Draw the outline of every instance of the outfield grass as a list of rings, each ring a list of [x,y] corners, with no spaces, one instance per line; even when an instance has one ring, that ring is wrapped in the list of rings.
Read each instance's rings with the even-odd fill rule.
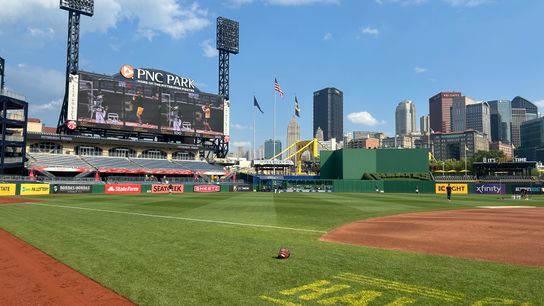
[[[323,194],[221,193],[215,194],[148,195],[109,196],[105,195],[50,196],[38,205],[0,205],[0,226],[77,270],[142,305],[304,305],[342,304],[350,300],[365,300],[374,305],[544,305],[544,269],[430,255],[392,251],[322,242],[318,240],[323,232],[354,220],[406,212],[467,208],[482,205],[525,205],[529,202],[497,200],[495,196],[455,196],[451,203],[436,195],[378,194]],[[280,246],[290,247],[293,257],[285,261],[273,259]],[[331,287],[331,292],[310,294],[308,287],[288,290],[313,283],[315,287]],[[535,197],[529,204],[544,206],[544,197]],[[474,304],[481,300],[491,301],[500,297],[505,303]]]

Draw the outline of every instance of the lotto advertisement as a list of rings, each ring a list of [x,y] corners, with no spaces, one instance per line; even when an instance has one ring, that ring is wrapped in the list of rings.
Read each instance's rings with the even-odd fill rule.
[[[48,184],[21,184],[20,196],[21,195],[46,195],[50,193],[50,185]]]

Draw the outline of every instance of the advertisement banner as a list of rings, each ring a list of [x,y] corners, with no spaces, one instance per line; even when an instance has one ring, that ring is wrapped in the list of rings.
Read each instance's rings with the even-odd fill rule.
[[[250,185],[232,185],[231,187],[231,191],[234,192],[252,192],[253,190],[252,186]]]
[[[78,96],[79,79],[79,75],[75,74],[70,74],[69,78],[68,97],[68,105],[67,120],[71,120],[75,121],[77,120]]]
[[[519,194],[523,191],[521,190],[525,190],[530,194],[542,194],[544,193],[544,189],[542,186],[538,185],[530,186],[532,185],[516,185],[512,186],[512,193],[517,194]]]
[[[105,193],[108,194],[136,194],[141,193],[141,185],[139,184],[106,184],[105,187]]]
[[[0,196],[11,196],[16,195],[16,184],[0,184]]]
[[[468,184],[450,184],[450,186],[452,189],[452,194],[468,194]],[[446,189],[448,185],[449,184],[442,184],[444,183],[440,184],[436,184],[435,189],[436,194],[447,194]]]
[[[51,185],[51,192],[55,194],[70,194],[87,193],[91,193],[92,191],[92,185],[88,185],[60,184],[53,184],[55,185]]]
[[[78,125],[84,127],[167,134],[192,136],[196,134],[215,136],[223,135],[225,124],[224,108],[226,104],[222,96],[199,91],[195,86],[193,80],[173,75],[167,72],[155,70],[134,68],[129,65],[124,65],[120,75],[110,77],[82,71],[79,72],[79,88],[76,107],[73,108],[77,116]]]
[[[21,195],[46,195],[50,193],[50,185],[48,184],[21,184],[20,196]]]
[[[151,193],[161,193],[159,194],[169,193],[169,185],[167,184],[153,184],[152,186]],[[184,185],[182,184],[172,184],[172,193],[183,193],[184,191]]]
[[[480,194],[506,194],[506,184],[499,184],[488,183],[484,184],[474,184],[473,189],[473,193]]]
[[[216,192],[220,192],[220,188],[221,189],[219,185],[196,185],[193,187],[193,191],[196,192],[207,193]]]

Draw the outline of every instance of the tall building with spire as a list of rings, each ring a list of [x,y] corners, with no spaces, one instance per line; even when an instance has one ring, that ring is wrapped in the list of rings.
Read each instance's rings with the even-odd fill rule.
[[[405,101],[400,102],[396,108],[395,117],[396,135],[408,135],[412,133],[416,132],[416,109],[415,105],[412,101],[408,100],[403,100]]]
[[[288,125],[287,130],[287,146],[291,148],[289,149],[288,153],[288,156],[290,156],[296,152],[296,148],[290,146],[300,140],[300,127],[297,121],[297,116],[293,115],[291,120]],[[292,160],[294,160],[294,157],[292,157]]]

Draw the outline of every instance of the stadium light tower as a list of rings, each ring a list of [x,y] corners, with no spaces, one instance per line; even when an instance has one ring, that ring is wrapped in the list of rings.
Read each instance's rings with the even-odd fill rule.
[[[66,122],[68,119],[68,104],[70,79],[72,75],[77,75],[78,71],[79,55],[80,14],[81,14],[91,17],[94,13],[94,0],[60,0],[60,9],[66,10],[69,12],[68,25],[68,38],[67,55],[66,78],[65,94],[57,128],[57,133],[60,133],[62,129],[66,126]]]
[[[217,33],[216,46],[219,53],[219,95],[223,96],[229,101],[229,54],[239,54],[239,22],[222,17],[217,17]]]
[[[4,88],[5,68],[5,61],[1,56],[0,59],[0,93],[2,92]]]

